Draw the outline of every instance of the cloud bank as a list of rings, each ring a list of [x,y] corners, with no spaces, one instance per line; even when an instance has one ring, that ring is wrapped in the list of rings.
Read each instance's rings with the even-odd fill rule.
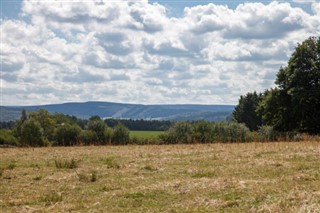
[[[184,9],[184,15],[178,18],[168,16],[166,7],[157,3],[151,4],[146,1],[110,1],[106,0],[77,2],[63,1],[30,1],[24,0],[21,12],[21,19],[1,20],[2,58],[1,74],[2,92],[2,105],[15,105],[38,104],[93,100],[152,104],[161,103],[172,104],[176,103],[235,104],[241,94],[255,90],[260,91],[273,86],[275,74],[281,66],[285,66],[288,59],[296,44],[311,36],[320,35],[320,4],[313,1],[311,14],[288,3],[272,2],[268,4],[256,3],[239,4],[234,10],[225,5],[209,4]]]

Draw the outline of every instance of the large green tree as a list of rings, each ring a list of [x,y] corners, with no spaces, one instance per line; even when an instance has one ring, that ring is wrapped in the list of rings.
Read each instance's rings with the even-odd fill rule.
[[[264,96],[263,101],[261,101],[258,111],[262,117],[264,122],[269,125],[273,125],[277,129],[283,131],[290,131],[294,130],[313,134],[320,133],[320,52],[320,37],[310,37],[296,47],[288,62],[288,66],[280,68],[277,74],[275,83],[278,85],[278,88],[268,91]]]
[[[43,146],[45,145],[45,141],[43,135],[43,130],[39,122],[34,120],[27,120],[22,124],[21,133],[21,138],[20,138],[22,145],[29,146]]]
[[[105,130],[107,129],[107,125],[105,124],[103,120],[101,120],[99,116],[92,116],[89,121],[87,126],[87,130],[89,130],[95,132],[97,136],[100,143],[103,143],[105,140]]]
[[[258,128],[262,125],[262,121],[261,116],[258,115],[256,111],[262,95],[255,92],[251,93],[248,93],[244,96],[240,96],[240,98],[238,104],[233,112],[233,118],[239,123],[244,123],[251,131],[254,130],[258,130]]]
[[[43,134],[45,138],[45,139],[52,140],[54,139],[54,131],[56,124],[56,122],[54,118],[47,110],[43,109],[39,109],[38,111],[32,112],[29,113],[29,119],[36,121],[40,124],[42,129],[43,129]]]

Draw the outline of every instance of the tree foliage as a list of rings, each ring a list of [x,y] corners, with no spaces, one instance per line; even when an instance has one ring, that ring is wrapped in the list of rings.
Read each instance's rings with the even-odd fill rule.
[[[112,139],[112,143],[118,145],[123,145],[128,143],[130,138],[129,137],[129,133],[130,135],[129,129],[122,124],[121,123],[116,126],[115,127],[113,131]]]
[[[98,116],[94,116],[92,117],[91,117],[88,123],[87,128],[87,129],[92,131],[95,132],[98,138],[98,141],[102,143],[105,141],[105,132],[107,127],[105,123]]]
[[[20,139],[22,144],[26,146],[44,146],[45,144],[43,130],[39,122],[34,120],[27,120],[22,124],[21,131],[21,137]]]
[[[64,123],[62,124],[56,128],[55,133],[55,137],[57,145],[64,146],[71,146],[79,144],[81,129],[79,126],[72,124],[66,123]]]
[[[282,67],[277,74],[276,79],[277,88],[266,92],[263,99],[259,105],[258,110],[259,114],[262,116],[264,123],[274,126],[277,130],[284,131],[295,131],[293,130],[315,134],[320,133],[320,51],[320,38],[310,37],[296,47],[290,58],[286,67]]]
[[[255,92],[251,93],[248,93],[244,96],[240,96],[239,102],[232,114],[235,121],[239,123],[243,123],[252,131],[256,131],[262,125],[262,121],[261,117],[257,114],[256,110],[261,99],[262,95]]]

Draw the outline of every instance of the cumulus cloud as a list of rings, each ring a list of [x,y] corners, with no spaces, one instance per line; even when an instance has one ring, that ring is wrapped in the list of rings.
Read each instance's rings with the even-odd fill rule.
[[[24,0],[22,6],[21,19],[1,20],[2,58],[1,74],[3,105],[38,104],[58,102],[96,100],[141,103],[214,103],[235,104],[241,94],[255,90],[261,91],[273,86],[274,76],[280,66],[284,66],[296,44],[311,36],[320,35],[320,3],[315,1],[309,1],[312,11],[307,12],[289,3],[272,2],[268,4],[258,3],[243,3],[232,9],[225,5],[210,4],[186,8],[182,17],[170,17],[165,6],[156,3],[152,4],[145,0],[119,0],[115,1],[103,0],[81,1],[46,1]]]

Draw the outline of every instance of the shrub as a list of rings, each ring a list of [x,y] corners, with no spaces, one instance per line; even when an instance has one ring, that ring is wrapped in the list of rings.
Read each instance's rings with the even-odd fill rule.
[[[175,144],[180,143],[192,143],[193,141],[192,132],[193,134],[193,128],[190,122],[177,122],[168,130],[166,134],[163,134],[159,136],[161,140],[163,140],[164,143],[171,143]]]
[[[79,138],[80,136],[80,142],[86,145],[90,145],[93,144],[98,143],[98,137],[96,133],[96,132],[89,130],[85,130],[81,131]]]
[[[101,145],[105,140],[105,131],[107,127],[105,123],[97,116],[95,116],[91,118],[88,123],[87,129],[91,131],[95,132],[99,142]]]
[[[70,146],[77,145],[79,141],[81,130],[82,129],[78,126],[76,125],[71,125],[67,123],[66,124],[62,123],[59,127],[56,128],[55,133],[55,137],[57,145],[61,146]]]
[[[19,145],[18,140],[13,136],[11,131],[9,130],[5,130],[1,129],[0,132],[0,145],[8,145],[15,146]]]
[[[129,135],[130,133],[128,128],[123,125],[123,124],[120,123],[114,128],[112,138],[112,143],[118,145],[123,145],[128,143],[130,139]]]
[[[211,142],[213,138],[212,131],[212,127],[211,123],[204,121],[199,121],[193,124],[193,130],[192,134],[193,138],[196,142],[205,143]]]
[[[260,141],[275,141],[277,139],[278,135],[276,131],[274,130],[272,126],[261,126],[258,131],[258,132],[260,136]]]

